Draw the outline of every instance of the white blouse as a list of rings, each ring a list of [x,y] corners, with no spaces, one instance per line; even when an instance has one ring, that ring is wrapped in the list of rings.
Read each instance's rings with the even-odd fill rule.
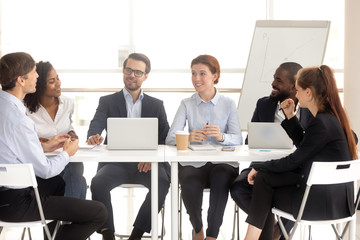
[[[54,121],[52,119],[44,107],[41,104],[37,112],[31,113],[27,108],[26,115],[33,120],[35,124],[38,137],[47,138],[49,139],[58,134],[63,133],[67,133],[74,129],[72,125],[72,116],[74,112],[74,100],[64,96],[59,96],[59,106]]]

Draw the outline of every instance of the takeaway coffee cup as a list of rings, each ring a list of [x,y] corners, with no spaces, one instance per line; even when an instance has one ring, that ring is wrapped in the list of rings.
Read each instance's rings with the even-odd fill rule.
[[[177,149],[178,151],[182,151],[187,150],[188,146],[189,137],[189,133],[185,131],[176,131],[176,143]]]

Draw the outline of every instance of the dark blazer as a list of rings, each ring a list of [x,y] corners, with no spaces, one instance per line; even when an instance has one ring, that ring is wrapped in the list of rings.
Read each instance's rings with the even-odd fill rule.
[[[275,118],[275,113],[278,102],[279,101],[269,97],[263,97],[258,100],[256,106],[255,110],[252,117],[251,122],[274,122]],[[306,129],[309,123],[313,118],[312,114],[311,114],[307,108],[300,108],[300,122],[303,128]]]
[[[87,136],[87,138],[97,134],[101,135],[101,134],[104,129],[107,130],[107,117],[122,117],[126,118],[127,116],[126,102],[124,97],[123,90],[116,93],[101,97],[99,100],[99,104],[95,114],[90,124]],[[158,144],[165,144],[165,139],[169,130],[169,126],[164,106],[162,101],[156,98],[150,96],[145,93],[142,102],[141,117],[158,117]],[[104,143],[107,144],[107,138],[106,136]]]
[[[278,100],[276,100],[268,96],[259,99],[256,104],[256,108],[255,109],[252,117],[251,122],[274,122],[275,118],[275,113],[278,102]],[[300,108],[300,122],[303,128],[306,129],[309,123],[313,118],[312,114],[310,112],[307,108]],[[245,141],[245,144],[248,144],[248,136]]]
[[[351,156],[345,134],[339,122],[335,116],[328,112],[319,112],[315,118],[310,123],[305,131],[301,126],[297,118],[282,121],[282,125],[288,134],[292,139],[297,148],[295,152],[283,158],[260,163],[253,163],[253,168],[260,171],[266,171],[278,173],[290,171],[298,173],[302,175],[302,180],[297,188],[300,190],[291,192],[293,207],[293,213],[296,217],[298,212],[311,166],[314,161],[342,161],[351,160]],[[308,202],[305,208],[304,215],[304,219],[329,219],[348,216],[354,213],[354,191],[352,183],[348,183],[329,186],[320,188],[316,185],[310,192]]]

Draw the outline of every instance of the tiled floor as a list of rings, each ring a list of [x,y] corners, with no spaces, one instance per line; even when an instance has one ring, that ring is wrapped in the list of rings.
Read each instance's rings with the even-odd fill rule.
[[[120,233],[129,233],[132,228],[132,222],[146,194],[147,190],[141,189],[130,190],[121,188],[115,188],[112,193],[112,200],[114,209],[115,217],[116,231]],[[227,240],[231,239],[233,224],[234,203],[229,197],[229,200],[218,239],[221,240]],[[315,227],[313,230],[313,239],[316,240],[335,239],[331,227]],[[171,209],[170,197],[168,194],[165,205],[165,240],[170,240],[171,233],[170,216],[170,207]],[[1,235],[0,240],[15,240],[20,239],[21,233],[21,229],[5,229]],[[191,233],[192,229],[185,210],[183,211],[183,239],[186,240],[191,239]],[[85,166],[85,176],[89,184],[96,169],[96,163],[87,163]],[[245,222],[246,215],[240,210],[240,239],[243,239],[247,226]],[[204,193],[203,216],[204,228],[206,228],[206,213],[208,206],[208,193]],[[41,229],[32,229],[32,236],[34,240],[42,240],[43,238]],[[360,213],[357,214],[357,240],[360,240]],[[101,235],[96,233],[91,236],[91,240],[101,240]],[[300,231],[298,231],[295,240],[299,240]],[[88,191],[87,199],[91,199],[90,191]],[[159,225],[161,220],[159,216]]]

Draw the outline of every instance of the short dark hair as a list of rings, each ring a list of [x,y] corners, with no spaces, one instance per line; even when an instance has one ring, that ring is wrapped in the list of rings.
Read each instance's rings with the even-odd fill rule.
[[[151,63],[149,58],[145,55],[141,53],[131,53],[128,57],[124,62],[123,65],[123,69],[125,68],[127,63],[128,59],[133,59],[135,60],[144,62],[146,66],[145,73],[148,74],[151,70]]]
[[[218,74],[218,78],[214,81],[214,84],[216,84],[219,82],[220,74],[220,66],[218,60],[214,57],[210,55],[200,55],[191,61],[191,67],[196,64],[203,64],[207,66],[212,74]]]
[[[301,65],[295,62],[284,62],[278,67],[287,71],[288,75],[288,79],[290,79],[291,83],[294,84],[295,84],[296,76],[297,72],[303,67]]]
[[[47,81],[46,81],[48,74],[53,68],[52,64],[50,62],[46,62],[40,61],[40,62],[36,64],[36,70],[39,76],[37,80],[36,87],[36,92],[32,93],[26,95],[24,99],[24,103],[31,113],[35,112],[39,109],[40,105],[40,99],[46,90],[47,85]]]
[[[17,78],[20,76],[26,76],[35,66],[35,62],[31,55],[27,53],[23,52],[16,52],[14,53],[10,53],[3,56],[0,60],[0,83],[2,87],[2,90],[9,90],[14,88],[16,84]]]

